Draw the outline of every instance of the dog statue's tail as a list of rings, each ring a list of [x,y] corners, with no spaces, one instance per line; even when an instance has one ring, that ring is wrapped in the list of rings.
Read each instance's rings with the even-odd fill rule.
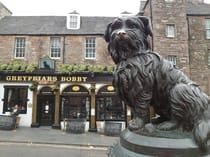
[[[210,113],[208,108],[208,111],[204,111],[204,117],[196,123],[194,125],[193,133],[194,139],[197,144],[201,150],[206,151],[207,151],[210,143]]]
[[[199,147],[201,150],[206,151],[208,148],[210,144],[210,100],[208,96],[200,90],[200,89],[196,84],[192,83],[187,84],[179,83],[181,84],[177,84],[173,90],[171,90],[171,100],[173,103],[172,107],[173,111],[177,117],[178,118],[184,119],[187,121],[187,125],[188,125],[190,129],[192,127],[193,136],[196,143]]]
[[[193,93],[193,98],[191,98],[194,102],[194,109],[193,107],[194,112],[192,119],[194,119],[194,126],[192,131],[193,133],[194,139],[197,144],[201,150],[206,151],[209,149],[210,135],[210,102],[209,98],[206,94],[201,91],[199,87],[195,85],[191,85],[191,89]]]

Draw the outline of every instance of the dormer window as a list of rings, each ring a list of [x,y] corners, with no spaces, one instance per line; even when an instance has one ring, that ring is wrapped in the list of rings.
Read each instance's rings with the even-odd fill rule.
[[[68,14],[67,17],[67,29],[79,29],[80,27],[80,14],[75,11],[73,12]]]

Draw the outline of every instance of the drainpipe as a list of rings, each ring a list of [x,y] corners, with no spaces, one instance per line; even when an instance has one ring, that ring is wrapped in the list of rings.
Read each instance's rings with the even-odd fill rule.
[[[65,62],[65,56],[64,58],[65,54],[66,46],[65,48],[66,44],[66,36],[64,34],[63,41],[63,49],[62,60],[62,64],[66,63]]]
[[[153,18],[152,5],[152,0],[149,0],[150,12],[150,14],[151,26],[153,30]],[[154,50],[154,40],[152,35],[151,39],[152,37],[152,45],[151,48],[153,52]]]

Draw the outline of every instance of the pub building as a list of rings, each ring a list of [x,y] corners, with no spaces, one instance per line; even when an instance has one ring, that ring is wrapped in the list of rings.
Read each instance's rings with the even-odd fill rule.
[[[115,90],[111,83],[112,81],[112,73],[91,73],[85,72],[75,73],[71,75],[53,73],[46,71],[40,71],[32,73],[14,72],[1,72],[1,82],[0,87],[2,100],[1,104],[2,114],[8,114],[17,104],[21,111],[19,116],[21,117],[20,122],[20,126],[29,126],[33,127],[46,126],[51,126],[54,128],[58,128],[67,129],[66,126],[68,120],[85,120],[85,131],[97,131],[97,124],[98,126],[98,131],[101,132],[105,121],[110,121],[119,123],[122,130],[125,126],[126,118],[125,116],[126,112],[126,107],[124,103],[122,103],[116,95]]]
[[[119,129],[123,129],[128,121],[131,117],[130,109],[117,97],[114,87],[112,85],[112,72],[107,69],[115,66],[107,50],[107,44],[103,37],[104,32],[108,23],[112,21],[116,17],[89,17],[81,16],[75,11],[64,16],[11,16],[11,11],[6,8],[1,2],[0,5],[0,39],[1,43],[0,50],[1,55],[0,62],[0,115],[9,115],[17,105],[20,112],[19,116],[20,118],[19,126],[35,127],[46,126],[51,126],[58,129],[71,130],[71,123],[83,122],[85,131],[91,131],[106,132],[105,123],[117,124],[113,126]]]

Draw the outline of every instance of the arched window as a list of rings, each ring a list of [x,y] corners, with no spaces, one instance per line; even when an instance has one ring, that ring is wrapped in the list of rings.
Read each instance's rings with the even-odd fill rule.
[[[71,85],[64,89],[61,96],[61,119],[67,118],[68,119],[87,119],[88,121],[90,114],[90,98],[88,90],[84,87],[79,85]]]
[[[96,97],[96,119],[99,120],[125,120],[125,113],[126,109],[125,105],[119,98],[116,94],[115,90],[113,86],[108,85],[103,87],[98,91],[98,93]]]

